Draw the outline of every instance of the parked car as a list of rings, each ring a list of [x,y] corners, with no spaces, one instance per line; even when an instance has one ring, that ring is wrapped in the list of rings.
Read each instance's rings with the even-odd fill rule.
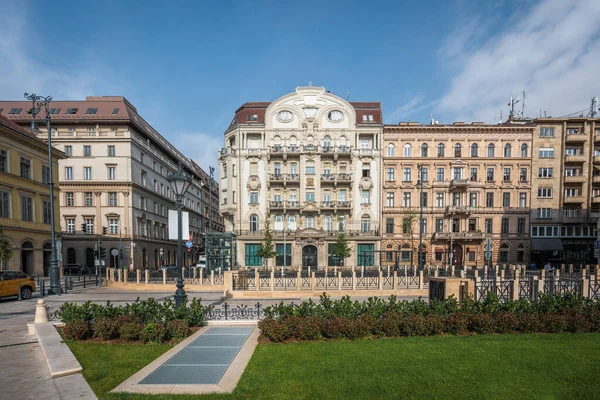
[[[75,274],[86,274],[89,272],[89,268],[85,265],[77,264],[67,264],[63,266],[63,273],[72,275]]]
[[[175,265],[161,265],[158,270],[161,271],[166,270],[167,272],[170,271],[177,271],[178,267]]]
[[[0,297],[13,296],[18,296],[19,290],[19,283],[21,288],[21,299],[30,299],[33,293],[36,289],[34,278],[30,277],[22,271],[0,271]]]

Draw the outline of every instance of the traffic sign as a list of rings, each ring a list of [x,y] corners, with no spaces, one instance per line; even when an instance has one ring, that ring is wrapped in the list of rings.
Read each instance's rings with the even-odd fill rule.
[[[113,249],[111,250],[111,254],[114,258],[115,257],[119,255],[119,250],[117,249]]]
[[[191,241],[187,241],[186,244],[185,244],[188,249],[192,248],[193,247],[193,243]]]

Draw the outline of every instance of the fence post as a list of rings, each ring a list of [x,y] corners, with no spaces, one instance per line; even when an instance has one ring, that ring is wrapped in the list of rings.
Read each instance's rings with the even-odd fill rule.
[[[337,272],[338,280],[338,290],[341,291],[342,289],[342,272],[340,271]]]
[[[112,269],[113,268],[106,268],[105,272],[106,276],[106,279],[107,281],[110,280],[110,273]]]
[[[144,272],[145,276],[145,283],[148,284],[149,282],[149,271],[147,268]]]
[[[382,272],[383,271],[379,270],[378,275],[378,288],[380,291],[383,290],[383,283],[382,276]]]
[[[196,280],[197,278],[197,268],[193,268],[193,280]]]
[[[394,291],[397,287],[397,272],[395,269],[392,274],[392,288]]]
[[[167,281],[167,272],[165,268],[162,272],[163,274],[163,284],[166,285]]]
[[[418,276],[419,274],[419,289],[423,289],[424,287],[424,274],[422,270],[420,270]]]
[[[211,286],[214,286],[214,270],[211,270],[211,274],[210,281]]]
[[[315,272],[311,272],[311,290],[314,291],[315,289]]]
[[[352,274],[352,290],[355,291],[356,289],[356,273],[353,269]]]
[[[122,268],[119,268],[117,272],[118,276],[118,282],[121,282],[122,278],[123,270]]]
[[[141,271],[140,269],[136,269],[136,283],[139,284],[140,284],[141,280]]]
[[[585,298],[590,298],[590,283],[589,279],[587,279],[585,275],[583,275],[581,281],[581,296]]]
[[[256,286],[256,290],[257,292],[260,291],[260,273],[259,271],[255,269],[255,274]]]
[[[301,279],[302,279],[301,275],[301,271],[299,269],[297,272],[297,291],[300,291],[301,289]]]
[[[478,287],[481,288],[481,278],[478,276],[475,277],[474,297],[474,298],[477,302],[479,299]]]
[[[274,274],[273,270],[270,274],[270,289],[273,293],[274,289]]]
[[[511,295],[511,300],[518,300],[519,298],[519,291],[520,279],[519,272],[520,271],[516,270],[514,279],[512,280]]]

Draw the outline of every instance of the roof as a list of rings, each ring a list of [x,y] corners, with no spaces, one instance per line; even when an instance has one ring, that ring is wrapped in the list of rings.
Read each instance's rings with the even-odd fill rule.
[[[47,144],[43,140],[39,139],[35,134],[28,130],[22,127],[16,123],[1,115],[0,116],[0,126],[10,129],[26,137],[31,140],[35,140],[37,142],[41,144]]]
[[[228,130],[239,124],[260,125],[264,125],[266,110],[272,102],[246,102],[239,107],[235,112],[234,117],[229,125]],[[356,124],[361,124],[372,125],[382,124],[382,117],[381,102],[349,102],[354,107],[356,114]],[[363,116],[367,116],[372,115],[372,120],[369,118],[363,119]],[[256,115],[256,118],[247,118],[252,115]]]

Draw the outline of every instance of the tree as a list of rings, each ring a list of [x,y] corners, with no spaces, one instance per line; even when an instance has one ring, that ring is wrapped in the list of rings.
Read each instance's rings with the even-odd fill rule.
[[[0,262],[5,262],[10,260],[13,256],[14,252],[14,248],[11,244],[7,237],[3,234],[3,230],[1,225],[0,227]]]
[[[336,241],[333,246],[332,253],[333,257],[338,257],[340,260],[340,266],[344,266],[344,259],[350,257],[352,249],[348,242],[346,235],[344,231],[344,227],[341,219],[338,224],[338,233]]]
[[[265,225],[265,234],[263,242],[261,243],[257,252],[257,255],[261,257],[263,262],[263,266],[266,267],[268,260],[276,256],[276,251],[274,250],[272,232],[271,232],[269,220],[267,218]]]
[[[411,268],[413,267],[413,263],[414,257],[412,256],[414,248],[414,234],[416,231],[416,224],[418,219],[418,215],[416,211],[412,209],[408,209],[402,212],[403,216],[402,225],[403,233],[410,234],[411,250]],[[419,253],[421,250],[419,248]]]

